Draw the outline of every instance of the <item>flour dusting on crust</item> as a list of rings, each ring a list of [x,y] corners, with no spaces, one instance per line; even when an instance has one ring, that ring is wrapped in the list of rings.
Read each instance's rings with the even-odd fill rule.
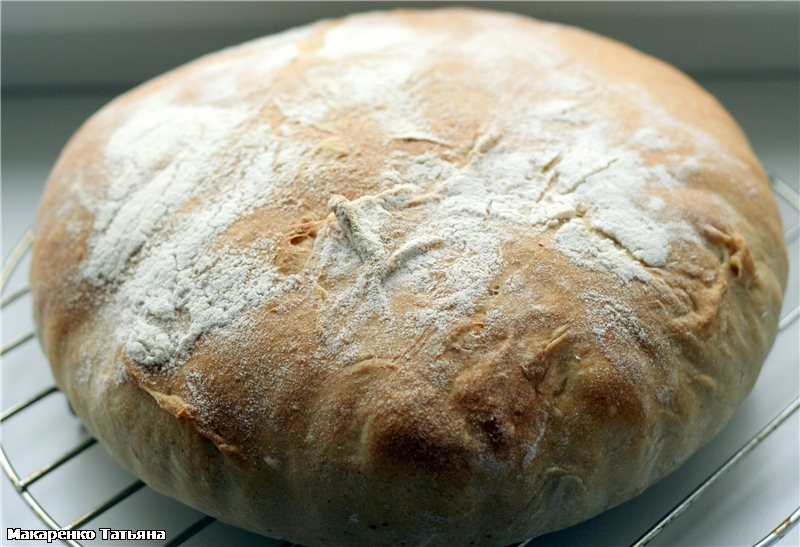
[[[118,333],[130,359],[146,367],[170,367],[183,360],[203,334],[233,332],[258,307],[327,278],[331,294],[320,304],[319,321],[328,326],[319,354],[355,358],[361,345],[351,336],[357,326],[378,317],[395,336],[418,336],[425,331],[444,332],[473,313],[505,266],[504,247],[514,244],[514,233],[551,234],[552,246],[580,267],[610,274],[621,284],[646,283],[669,262],[673,243],[698,240],[692,226],[655,194],[679,187],[692,166],[684,162],[670,136],[683,128],[641,94],[607,82],[589,66],[561,51],[546,24],[536,32],[500,25],[457,37],[411,27],[400,19],[374,26],[368,17],[334,25],[323,25],[227,50],[217,63],[209,56],[188,81],[166,80],[162,89],[126,107],[125,118],[104,147],[109,184],[105,195],[90,202],[95,228],[82,274],[96,288],[106,287],[109,309],[121,310]],[[355,136],[337,133],[341,118],[356,115],[386,151],[377,194],[345,197],[329,189],[328,175],[336,160],[319,159],[320,143],[333,142],[347,151]],[[245,245],[221,244],[221,238],[255,211],[265,207],[303,211],[321,225],[304,269],[286,274],[273,259],[283,234],[267,232]],[[431,103],[439,88],[463,89],[471,109],[501,90],[508,90],[481,114],[485,121],[474,135],[457,134],[437,116],[452,105]],[[643,128],[631,135],[606,106],[623,95],[642,102]],[[707,156],[727,157],[709,135],[689,132],[694,164]],[[595,297],[585,299],[588,306],[600,305],[598,337],[622,316]],[[400,294],[416,298],[418,306],[398,317],[392,300]],[[661,167],[652,166],[648,154],[661,154]],[[477,116],[466,110],[453,116]],[[636,326],[634,316],[624,326]]]

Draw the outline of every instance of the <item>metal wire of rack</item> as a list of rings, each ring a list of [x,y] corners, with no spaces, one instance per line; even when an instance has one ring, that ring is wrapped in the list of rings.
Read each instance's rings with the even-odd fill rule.
[[[0,445],[0,464],[20,496],[46,526],[52,530],[77,530],[134,494],[146,486],[142,481],[137,480],[68,524],[62,525],[52,518],[39,500],[32,495],[30,486],[97,443],[96,439],[88,438],[52,461],[24,477],[20,477],[8,457],[4,446]],[[631,547],[643,547],[650,542],[694,503],[724,475],[800,409],[800,395],[697,486],[681,501],[659,519],[640,537],[631,543]],[[29,293],[29,287],[23,287],[7,294],[3,294],[8,281],[33,243],[33,233],[29,230],[12,250],[3,266],[0,284],[0,308],[4,309],[10,304]],[[774,544],[787,534],[800,520],[800,505],[753,546],[766,547]],[[52,385],[2,411],[0,415],[1,424],[51,395],[59,391],[57,386]],[[215,517],[202,516],[165,543],[163,547],[173,547],[183,544],[215,522]],[[775,194],[800,213],[800,195],[781,179],[775,176],[770,176]],[[35,336],[35,332],[28,332],[10,341],[0,348],[0,357],[31,341]],[[800,305],[780,319],[779,332],[784,330],[800,318]],[[800,222],[789,228],[783,235],[787,245],[795,242],[800,234]],[[79,542],[72,540],[61,540],[64,544],[74,547],[83,547]],[[516,545],[516,547],[532,546],[533,538]],[[284,542],[279,547],[293,547],[294,543]]]

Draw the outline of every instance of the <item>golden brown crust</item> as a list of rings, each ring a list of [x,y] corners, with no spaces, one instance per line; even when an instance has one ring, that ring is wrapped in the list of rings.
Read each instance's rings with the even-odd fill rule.
[[[37,220],[31,278],[37,324],[56,379],[87,426],[119,461],[154,487],[219,518],[255,531],[313,545],[423,545],[506,544],[573,524],[635,495],[668,473],[717,432],[750,389],[775,334],[787,269],[778,216],[766,176],[737,125],[713,98],[675,69],[607,39],[582,31],[489,12],[459,9],[372,14],[330,22],[205,57],[124,95],[96,114],[72,139],[53,170]]]

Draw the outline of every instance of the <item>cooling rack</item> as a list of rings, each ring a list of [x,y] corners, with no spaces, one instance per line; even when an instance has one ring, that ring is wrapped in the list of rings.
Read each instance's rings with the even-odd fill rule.
[[[19,495],[46,527],[52,530],[79,530],[148,486],[137,479],[70,522],[58,522],[47,510],[47,500],[33,494],[30,488],[37,482],[83,454],[97,443],[94,438],[86,438],[72,448],[33,471],[22,476],[17,472],[15,464],[10,460],[4,442],[0,444],[0,464]],[[728,457],[726,461],[698,484],[675,506],[651,525],[645,533],[629,544],[634,547],[641,547],[652,541],[727,473],[741,461],[800,409],[800,395],[784,409],[762,427],[758,433]],[[27,295],[29,288],[24,286],[6,293],[7,282],[18,268],[33,242],[33,234],[29,231],[12,250],[3,266],[0,305],[4,313],[8,306]],[[50,385],[25,399],[4,409],[0,415],[0,423],[4,424],[50,398],[60,390],[54,385]],[[787,508],[787,516],[757,542],[755,547],[765,547],[774,544],[788,533],[800,520],[800,507]],[[172,547],[186,543],[209,527],[216,520],[209,516],[199,516],[164,543],[164,547]],[[778,198],[795,212],[800,211],[800,196],[787,184],[778,177],[771,176],[772,186]],[[0,348],[0,357],[34,342],[35,332],[29,331],[16,337]],[[800,306],[796,306],[780,319],[779,330],[783,332],[796,323],[800,314]],[[787,245],[796,245],[800,229],[800,223],[796,223],[783,234]],[[74,547],[83,547],[76,540],[61,540],[64,544]],[[292,547],[293,543],[274,541],[276,547]],[[534,539],[520,543],[515,547],[532,547]],[[86,481],[86,477],[75,477],[76,484]]]

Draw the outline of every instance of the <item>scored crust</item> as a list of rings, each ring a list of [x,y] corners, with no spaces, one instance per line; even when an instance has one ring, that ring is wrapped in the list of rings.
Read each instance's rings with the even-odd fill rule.
[[[92,117],[69,142],[51,174],[37,220],[31,275],[35,317],[54,375],[83,422],[119,462],[155,488],[220,519],[260,533],[313,545],[503,545],[568,526],[632,497],[675,468],[717,432],[752,386],[776,332],[787,266],[777,209],[765,175],[740,129],[715,100],[677,70],[615,42],[577,29],[468,8],[364,14],[312,25],[207,56],[123,94]]]

